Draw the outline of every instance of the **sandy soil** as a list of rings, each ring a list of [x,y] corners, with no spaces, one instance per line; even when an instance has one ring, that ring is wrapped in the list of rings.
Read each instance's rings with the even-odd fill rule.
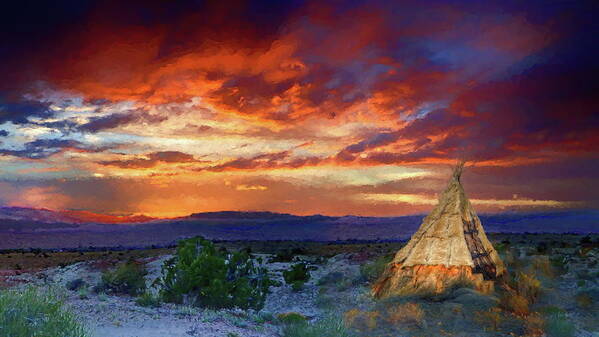
[[[66,282],[81,278],[90,286],[97,284],[101,277],[101,269],[107,267],[93,261],[81,262],[61,268],[50,268],[38,272],[7,276],[12,284],[19,286],[29,283],[61,289],[66,295],[66,302],[90,329],[93,337],[235,337],[280,336],[281,326],[264,319],[267,314],[271,317],[282,313],[297,312],[314,321],[331,313],[341,317],[350,310],[359,310],[364,313],[385,312],[392,303],[376,302],[370,297],[368,285],[360,280],[360,265],[365,262],[360,253],[348,254],[338,254],[322,263],[311,263],[311,279],[300,292],[295,292],[287,285],[272,288],[261,314],[252,311],[230,310],[214,311],[164,303],[160,308],[138,307],[133,298],[126,296],[97,295],[91,292],[66,291]],[[389,334],[379,334],[380,330],[370,334],[359,334],[366,336],[421,336],[442,331],[453,331],[452,336],[471,336],[486,337],[509,336],[509,334],[484,330],[473,318],[476,313],[497,305],[498,299],[493,296],[487,296],[465,288],[455,292],[453,297],[441,302],[419,301],[418,303],[426,313],[423,323],[419,327],[407,328],[399,334],[395,330]],[[587,263],[599,259],[599,250],[581,258],[571,257],[568,263],[572,271],[555,280],[542,297],[541,305],[558,305],[566,310],[569,318],[577,323],[576,336],[581,337],[599,336],[596,330],[595,316],[591,312],[578,310],[575,298],[580,278],[577,274],[585,270],[594,273],[599,273],[598,267],[588,268]],[[159,276],[162,263],[171,256],[149,257],[145,260],[149,273],[146,279],[149,286]],[[274,278],[282,282],[282,271],[289,268],[292,263],[271,262],[266,265]],[[319,282],[323,277],[337,274],[332,280],[325,283]],[[564,250],[565,256],[575,256],[575,249]],[[597,281],[590,279],[585,287],[594,287]]]
[[[259,337],[278,336],[280,327],[267,323],[254,321],[257,313],[252,311],[226,310],[215,311],[170,304],[165,304],[158,308],[149,308],[137,306],[133,298],[126,296],[97,295],[89,291],[82,292],[65,290],[67,304],[82,319],[92,332],[92,337],[183,337],[198,336],[215,337],[220,336]],[[67,282],[76,279],[82,279],[88,285],[95,285],[100,281],[101,272],[93,262],[81,262],[61,268],[52,268],[37,272],[10,276],[10,281],[19,286],[30,284],[55,287],[59,289],[66,289]],[[320,310],[313,304],[318,292],[314,281],[318,279],[319,272],[315,271],[312,279],[302,292],[293,292],[289,286],[272,287],[263,311],[274,315],[290,312],[298,312],[310,318],[318,317]],[[148,274],[146,278],[148,286],[160,275],[162,263],[171,256],[163,256],[157,259],[152,258],[147,261]],[[281,272],[289,267],[291,263],[269,263],[268,267],[276,280],[283,281]]]

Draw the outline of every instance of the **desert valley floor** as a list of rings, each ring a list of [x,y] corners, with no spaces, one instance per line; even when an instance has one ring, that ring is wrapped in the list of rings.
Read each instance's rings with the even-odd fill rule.
[[[3,287],[22,289],[33,286],[57,292],[94,337],[285,336],[557,336],[599,336],[599,327],[595,315],[599,307],[599,236],[540,234],[491,234],[490,239],[500,253],[514,279],[524,276],[535,279],[537,295],[523,308],[516,308],[505,299],[500,288],[489,294],[483,294],[467,287],[457,287],[441,296],[400,297],[377,301],[370,296],[370,286],[390,258],[405,242],[345,242],[229,241],[217,242],[216,246],[231,250],[244,250],[259,258],[277,284],[271,287],[263,309],[259,311],[234,309],[215,310],[184,305],[144,303],[135,297],[94,291],[94,286],[101,281],[103,273],[124,262],[134,261],[146,267],[145,281],[150,292],[155,279],[160,277],[162,264],[175,252],[172,248],[57,252],[40,250],[4,250],[0,256],[0,273]],[[282,272],[299,263],[306,263],[310,278],[298,290],[285,283]]]

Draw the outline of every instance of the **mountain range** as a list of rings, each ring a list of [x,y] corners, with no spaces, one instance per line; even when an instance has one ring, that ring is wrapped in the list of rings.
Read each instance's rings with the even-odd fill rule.
[[[243,212],[229,211],[196,213],[181,217],[164,219],[148,217],[143,215],[106,215],[83,211],[62,211],[17,207],[0,207],[0,249],[31,248],[47,248],[132,247],[164,246],[172,244],[181,238],[199,235],[212,239],[227,240],[306,240],[323,241],[346,240],[403,240],[409,238],[420,224],[424,215],[413,215],[393,217],[332,216],[318,215],[302,216],[269,212]],[[487,232],[519,233],[599,233],[599,210],[576,210],[576,211],[484,214],[479,215]]]

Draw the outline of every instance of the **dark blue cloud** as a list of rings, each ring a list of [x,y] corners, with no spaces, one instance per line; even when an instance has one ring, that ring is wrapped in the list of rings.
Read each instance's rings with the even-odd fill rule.
[[[41,102],[26,100],[10,100],[0,95],[0,124],[10,121],[15,124],[24,124],[29,122],[27,117],[47,117],[52,115],[53,111],[49,109],[49,104]]]
[[[18,150],[8,149],[0,149],[0,155],[6,155],[31,159],[44,159],[65,149],[69,148],[89,152],[99,152],[104,151],[109,148],[108,146],[104,147],[96,147],[87,145],[79,141],[71,139],[40,139],[26,143],[23,149]]]
[[[79,130],[85,132],[93,133],[104,130],[114,128],[132,123],[146,123],[150,124],[164,122],[168,117],[165,115],[151,115],[146,112],[138,110],[121,113],[117,113],[105,116],[92,118],[89,122],[78,127]]]

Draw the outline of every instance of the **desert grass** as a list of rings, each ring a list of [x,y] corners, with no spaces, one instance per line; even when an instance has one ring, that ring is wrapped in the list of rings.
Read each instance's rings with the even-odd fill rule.
[[[530,303],[534,303],[539,297],[541,293],[541,282],[537,279],[535,275],[531,273],[518,272],[514,280],[515,284],[515,288],[519,295],[527,299]]]
[[[144,307],[154,307],[152,308],[160,307],[162,303],[161,302],[160,297],[146,291],[146,292],[142,293],[139,297],[137,297],[135,301],[137,305]]]
[[[510,312],[520,316],[527,316],[530,312],[530,304],[528,300],[524,297],[516,293],[512,292],[504,292],[500,297],[500,301],[499,306],[503,309]]]
[[[0,336],[21,337],[41,336],[46,337],[85,337],[89,336],[84,326],[78,322],[77,317],[71,312],[64,307],[62,299],[55,290],[41,289],[29,287],[22,290],[15,289],[0,291]]]
[[[381,317],[381,313],[377,310],[369,311],[364,311],[357,309],[352,309],[344,313],[344,321],[347,327],[349,327],[358,331],[370,331],[375,330],[378,326],[379,318]]]
[[[544,332],[545,321],[541,315],[541,314],[535,312],[529,315],[524,321],[527,336],[543,336]]]
[[[364,264],[360,267],[360,273],[362,278],[367,282],[371,283],[376,281],[383,273],[385,269],[394,256],[392,255],[385,255],[378,257],[372,261]]]
[[[485,330],[492,331],[499,331],[499,327],[503,320],[503,316],[501,310],[498,308],[491,308],[491,309],[483,311],[476,312],[474,317],[475,321],[482,325]]]
[[[386,314],[386,319],[389,324],[394,325],[415,325],[420,327],[423,326],[425,314],[424,310],[421,307],[418,303],[409,302],[394,306],[389,309]]]
[[[285,337],[351,337],[355,335],[347,328],[343,321],[330,315],[313,323],[304,322],[289,324],[285,325],[282,330],[282,336]]]
[[[545,330],[548,337],[573,337],[576,330],[574,324],[567,318],[565,313],[561,312],[559,312],[548,315],[545,321]]]
[[[578,306],[579,307],[584,310],[588,310],[592,308],[594,304],[594,302],[593,298],[589,293],[584,291],[581,291],[576,294],[575,299],[576,302]]]

